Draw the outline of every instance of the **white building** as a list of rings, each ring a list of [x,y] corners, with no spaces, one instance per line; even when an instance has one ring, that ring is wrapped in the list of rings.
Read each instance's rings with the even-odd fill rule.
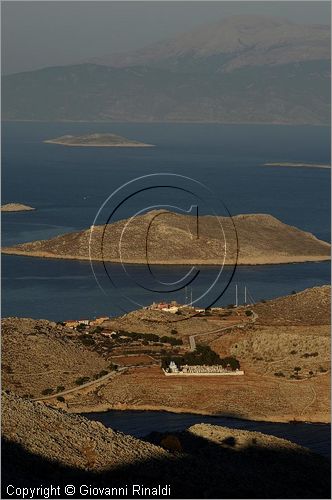
[[[169,371],[172,373],[178,373],[179,371],[179,370],[175,362],[173,361],[171,361],[169,365]]]

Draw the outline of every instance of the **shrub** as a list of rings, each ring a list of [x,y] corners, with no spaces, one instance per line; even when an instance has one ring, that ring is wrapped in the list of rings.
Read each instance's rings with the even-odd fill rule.
[[[176,329],[172,329],[171,332],[172,335],[176,335],[177,334],[177,330]]]
[[[95,345],[95,340],[91,337],[89,335],[83,334],[84,335],[80,335],[79,338],[84,345],[89,346]]]
[[[273,374],[276,376],[279,377],[285,377],[284,373],[282,372],[277,372]]]
[[[63,386],[59,386],[56,388],[56,392],[61,392],[65,390],[65,387]]]
[[[76,328],[77,331],[81,331],[85,330],[87,325],[83,324],[85,323],[80,323]]]
[[[221,365],[226,368],[226,367],[230,367],[233,370],[239,369],[240,368],[240,364],[238,360],[234,357],[226,357],[221,359]]]
[[[305,358],[312,357],[316,357],[318,356],[318,352],[315,352],[311,353],[305,353],[300,357]]]
[[[45,388],[42,392],[42,395],[49,395],[53,393],[53,389],[51,388],[47,388],[46,390]]]
[[[103,370],[99,372],[99,377],[101,377],[105,376],[110,372],[107,370]]]
[[[291,353],[289,354],[293,355],[297,354],[297,351],[295,350],[293,350],[289,352]]]
[[[76,379],[75,384],[78,385],[82,385],[90,380],[90,377],[84,376],[86,377],[78,377],[80,378]]]
[[[102,327],[98,325],[93,331],[93,333],[99,333],[103,331],[103,327]]]
[[[59,402],[65,402],[65,398],[62,396],[58,396],[57,399]]]

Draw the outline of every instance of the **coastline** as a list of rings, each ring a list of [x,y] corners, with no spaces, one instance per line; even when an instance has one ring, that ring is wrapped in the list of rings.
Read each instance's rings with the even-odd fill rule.
[[[241,259],[240,256],[237,261],[228,261],[222,262],[211,259],[203,261],[197,260],[189,262],[186,259],[176,260],[170,262],[161,260],[159,261],[149,262],[149,265],[181,266],[186,265],[216,266],[231,265],[243,265],[247,266],[264,265],[293,264],[298,263],[312,262],[331,261],[331,255],[300,255],[302,254],[294,256],[279,256],[268,260],[264,258]],[[129,261],[121,259],[91,258],[87,256],[67,255],[69,254],[57,255],[49,252],[39,251],[28,252],[23,250],[21,251],[12,247],[5,247],[1,249],[1,254],[50,259],[70,260],[81,261],[106,262],[117,264],[140,265],[147,265],[146,259],[132,259]]]
[[[263,164],[264,166],[279,167],[300,168],[313,168],[326,169],[331,170],[331,166],[326,164],[315,164],[305,163],[285,162],[268,162]]]
[[[112,411],[138,411],[161,412],[165,412],[179,414],[191,414],[205,416],[228,418],[236,419],[240,421],[254,421],[258,422],[279,423],[289,424],[304,423],[327,425],[331,423],[331,419],[321,418],[317,419],[308,417],[304,419],[296,418],[291,414],[280,417],[269,418],[256,415],[243,417],[231,416],[226,413],[216,413],[203,410],[199,410],[192,408],[173,407],[158,405],[134,405],[120,403],[113,405],[102,403],[104,404],[95,405],[88,410],[85,408],[78,406],[72,411],[66,410],[70,413],[78,414],[105,413]]]

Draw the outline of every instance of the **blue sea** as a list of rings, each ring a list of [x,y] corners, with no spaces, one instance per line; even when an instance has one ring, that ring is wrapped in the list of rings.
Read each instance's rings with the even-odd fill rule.
[[[202,203],[199,207],[200,213],[209,213],[209,201],[214,200],[232,215],[244,213],[268,213],[287,223],[311,232],[323,240],[330,241],[330,171],[325,169],[266,167],[265,162],[289,161],[330,163],[330,129],[326,127],[195,124],[23,123],[3,123],[2,154],[2,203],[19,202],[36,207],[34,212],[2,213],[2,245],[49,238],[61,234],[88,228],[93,224],[101,206],[120,187],[138,177],[164,173],[178,174],[202,183]],[[102,263],[92,265],[88,262],[37,259],[28,257],[2,256],[2,316],[20,316],[58,320],[120,314],[157,300],[175,299],[184,302],[190,293],[198,305],[206,306],[211,298],[203,295],[212,283],[216,305],[235,303],[235,284],[238,284],[238,301],[244,302],[244,287],[247,287],[247,299],[254,301],[287,294],[330,281],[330,267],[328,262],[264,266],[241,266],[235,269],[225,268],[221,279],[214,284],[219,270],[213,267],[203,267],[189,288],[182,288],[170,295],[154,286],[145,266],[107,265],[107,274]],[[151,148],[71,148],[42,142],[66,134],[77,135],[93,132],[110,132],[155,145]],[[189,209],[191,200],[186,198],[181,190],[176,188],[169,190],[150,190],[149,194],[129,197],[114,216],[114,220],[131,216],[145,206],[176,206],[185,211]],[[189,270],[184,267],[155,266],[153,271],[160,282],[176,282]]]
[[[100,208],[114,191],[135,178],[152,174],[169,173],[181,175],[202,183],[203,203],[198,205],[201,213],[209,213],[209,201],[217,200],[222,211],[234,215],[242,213],[268,213],[287,223],[311,232],[323,240],[330,241],[330,171],[322,169],[263,167],[264,162],[292,161],[330,163],[330,129],[322,127],[311,127],[181,124],[3,123],[2,158],[2,203],[19,202],[36,207],[34,212],[2,213],[2,244],[8,245],[50,237],[87,228],[93,224]],[[124,270],[121,265],[97,263],[91,266],[89,262],[41,259],[3,255],[2,260],[2,315],[61,320],[104,315],[117,315],[157,300],[169,299],[162,286],[160,291],[145,266],[127,266]],[[330,425],[276,424],[192,415],[179,415],[162,412],[113,412],[87,415],[114,428],[140,437],[152,431],[181,430],[197,422],[205,422],[263,432],[290,439],[326,456],[330,454]],[[238,289],[238,302],[243,303],[245,286],[248,301],[262,300],[330,282],[330,264],[326,262],[298,264],[236,267],[234,276],[232,267],[225,268],[213,288],[215,304],[235,303],[235,284]],[[42,143],[46,139],[68,134],[76,135],[93,132],[111,132],[144,142],[155,144],[155,148],[70,148]],[[161,205],[176,206],[188,211],[192,200],[184,198],[183,191],[176,189],[167,192],[160,189],[145,196],[130,197],[113,219],[132,216],[144,206]],[[210,297],[204,296],[205,291],[215,282],[219,272],[218,267],[203,267],[191,286],[171,293],[171,298],[184,302],[191,295],[203,306]],[[183,266],[152,266],[159,284],[178,281],[189,270]],[[208,189],[211,193],[211,200],[206,195]]]

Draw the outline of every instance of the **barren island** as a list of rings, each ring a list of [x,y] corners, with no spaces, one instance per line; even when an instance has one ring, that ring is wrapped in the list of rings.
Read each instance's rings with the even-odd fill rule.
[[[110,133],[95,133],[78,136],[66,135],[53,139],[46,140],[43,142],[47,143],[56,144],[66,146],[93,147],[151,147],[154,145],[144,143],[134,140],[128,139],[124,137]]]
[[[69,233],[47,240],[35,241],[2,248],[2,253],[49,258],[102,261],[141,264],[194,265],[232,265],[236,263],[244,265],[273,264],[330,260],[330,244],[317,238],[312,234],[283,223],[271,215],[265,214],[252,214],[238,215],[231,218],[206,215],[197,217],[161,210],[153,210],[135,218],[116,221],[107,225],[96,225],[84,231]]]
[[[0,208],[1,212],[12,212],[27,211],[31,211],[36,209],[30,206],[18,203],[7,203],[9,204],[2,205]]]

